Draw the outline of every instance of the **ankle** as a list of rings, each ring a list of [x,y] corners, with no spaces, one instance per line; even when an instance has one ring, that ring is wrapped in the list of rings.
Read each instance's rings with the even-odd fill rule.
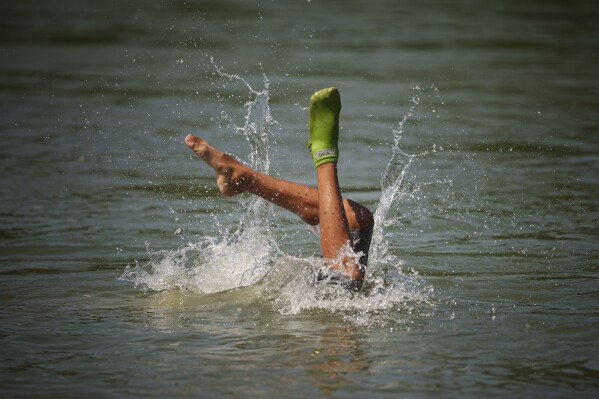
[[[337,163],[332,161],[330,162],[322,163],[316,167],[317,173],[330,173],[332,172],[337,173]]]

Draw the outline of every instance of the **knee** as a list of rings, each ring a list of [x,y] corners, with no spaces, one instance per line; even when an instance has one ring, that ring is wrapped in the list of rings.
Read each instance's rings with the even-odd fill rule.
[[[374,217],[371,211],[364,206],[360,205],[355,209],[356,217],[356,221],[360,229],[371,227],[374,225]]]
[[[372,212],[366,207],[360,204],[350,200],[347,200],[346,210],[346,214],[348,218],[348,222],[351,229],[358,229],[370,227],[374,226],[374,218]]]
[[[374,224],[374,218],[372,212],[367,208],[362,206],[363,210],[363,216],[361,220],[359,221],[361,227],[372,227]]]

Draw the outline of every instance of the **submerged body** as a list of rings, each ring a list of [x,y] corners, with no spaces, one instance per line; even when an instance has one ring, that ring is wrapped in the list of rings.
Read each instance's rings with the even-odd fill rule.
[[[276,178],[247,167],[202,139],[190,134],[185,139],[185,143],[197,155],[215,170],[218,188],[223,195],[232,196],[245,192],[251,193],[296,214],[309,225],[319,226],[320,244],[322,255],[325,259],[326,268],[318,272],[317,280],[332,282],[337,281],[353,289],[359,289],[364,279],[369,247],[374,223],[372,213],[364,206],[341,196],[337,174],[339,119],[341,107],[339,92],[335,87],[317,91],[311,98],[309,111],[310,115],[310,131],[309,146],[317,172],[317,188]]]

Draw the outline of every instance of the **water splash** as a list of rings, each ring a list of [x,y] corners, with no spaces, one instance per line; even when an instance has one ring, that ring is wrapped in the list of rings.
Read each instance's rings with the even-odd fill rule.
[[[368,274],[368,278],[360,292],[352,292],[339,285],[312,285],[305,283],[312,278],[312,271],[323,265],[321,259],[316,257],[300,258],[286,255],[276,260],[274,267],[276,273],[269,274],[263,281],[263,298],[272,302],[273,309],[283,315],[294,315],[306,312],[326,312],[336,314],[353,324],[366,326],[400,324],[408,322],[407,314],[428,312],[433,289],[426,285],[422,279],[417,276],[404,275],[397,269],[388,272],[386,276],[373,277]],[[297,273],[301,269],[304,273]]]
[[[212,237],[203,237],[196,243],[191,243],[184,247],[174,251],[166,251],[150,252],[150,260],[145,264],[136,263],[134,267],[127,266],[121,278],[133,282],[137,286],[156,291],[178,289],[207,294],[226,291],[256,284],[261,280],[267,271],[266,265],[270,264],[271,254],[267,251],[263,251],[263,243],[269,238],[256,236],[251,240],[244,240],[237,234],[230,235],[221,230],[219,239]]]
[[[263,278],[280,252],[272,233],[268,217],[273,205],[256,196],[238,196],[242,209],[247,209],[234,232],[229,232],[215,217],[214,226],[215,235],[201,237],[197,243],[190,243],[185,247],[172,251],[148,251],[150,259],[146,264],[127,267],[122,278],[133,281],[135,285],[154,290],[181,289],[202,293],[212,293],[225,291],[255,284]],[[275,122],[271,115],[268,103],[269,95],[269,81],[265,76],[262,90],[255,90],[241,77],[225,73],[212,61],[214,67],[218,76],[234,83],[240,83],[248,87],[250,99],[245,105],[247,112],[243,126],[237,126],[225,115],[231,127],[246,139],[250,145],[249,163],[252,168],[265,173],[269,173],[268,139],[270,128]]]
[[[238,82],[246,86],[250,99],[245,105],[247,111],[243,126],[238,126],[225,114],[225,118],[229,121],[229,125],[246,138],[250,146],[249,163],[252,168],[263,173],[268,174],[270,170],[270,162],[268,150],[269,146],[268,140],[271,127],[276,123],[271,114],[268,102],[269,98],[269,80],[263,74],[263,86],[262,90],[256,90],[242,77],[224,72],[222,67],[216,64],[212,57],[210,61],[218,76],[229,81]],[[248,239],[247,235],[254,235],[256,229],[259,234],[269,238],[268,248],[276,247],[275,241],[272,237],[270,226],[266,224],[268,215],[272,208],[271,204],[258,197],[253,197],[246,201],[245,205],[249,211],[243,216],[238,230],[241,234],[246,233],[243,238]]]
[[[387,215],[392,206],[396,204],[403,194],[402,189],[402,185],[408,168],[415,156],[406,153],[400,147],[401,138],[404,131],[404,126],[406,122],[413,114],[415,109],[420,102],[420,88],[416,85],[414,89],[418,90],[417,94],[412,97],[410,103],[410,107],[407,114],[401,119],[396,128],[392,130],[393,138],[393,143],[391,147],[391,155],[384,172],[382,176],[382,191],[378,206],[374,214],[375,225],[374,226],[370,257],[374,265],[389,264],[401,264],[401,261],[389,253],[387,242],[384,238],[383,234],[384,228],[387,224]],[[373,272],[379,271],[375,269]]]
[[[211,64],[215,69],[217,75],[230,81],[236,81],[241,83],[247,87],[251,101],[248,101],[245,105],[247,112],[243,127],[238,126],[226,116],[232,127],[246,138],[251,148],[250,159],[250,164],[252,168],[261,172],[268,174],[270,167],[270,162],[268,154],[268,139],[271,126],[277,122],[272,117],[268,103],[269,97],[269,79],[263,74],[263,89],[259,91],[253,89],[251,85],[242,77],[224,72],[222,67],[216,64],[213,58],[210,59]]]
[[[402,273],[400,259],[390,254],[384,234],[388,213],[402,196],[402,183],[413,156],[401,150],[400,143],[405,124],[420,101],[417,95],[412,98],[410,110],[393,131],[393,142],[390,159],[383,174],[381,199],[375,214],[375,226],[366,281],[361,292],[351,292],[339,286],[315,286],[307,283],[313,279],[314,270],[323,265],[319,257],[299,258],[285,253],[278,247],[268,218],[272,205],[256,196],[238,197],[245,211],[236,230],[228,232],[215,217],[215,232],[175,251],[149,252],[150,260],[146,263],[127,267],[122,277],[145,289],[160,290],[180,289],[197,293],[209,294],[253,286],[261,293],[261,300],[271,303],[275,312],[286,315],[312,311],[336,313],[356,324],[388,323],[402,317],[403,312],[411,312],[429,302],[433,292],[418,275]],[[229,125],[249,142],[251,150],[249,157],[251,167],[265,173],[269,172],[268,138],[274,121],[269,110],[269,80],[264,77],[262,90],[255,90],[241,77],[226,73],[212,61],[218,77],[234,83],[246,85],[250,98],[245,106],[247,111],[243,125],[237,127],[229,117]]]

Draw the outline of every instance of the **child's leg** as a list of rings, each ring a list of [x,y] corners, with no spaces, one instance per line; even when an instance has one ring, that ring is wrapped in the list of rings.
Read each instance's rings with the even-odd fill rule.
[[[336,260],[344,246],[351,245],[348,218],[343,203],[339,186],[336,165],[339,153],[338,149],[339,119],[341,105],[339,93],[336,88],[329,88],[317,92],[312,95],[310,102],[310,134],[309,147],[317,170],[318,180],[319,213],[321,250],[323,257]],[[344,271],[352,280],[362,281],[364,277],[364,271],[353,257],[345,257],[330,268]]]
[[[263,198],[296,214],[307,223],[314,225],[320,222],[319,191],[312,187],[280,179],[261,173],[243,165],[233,158],[212,146],[202,139],[189,134],[185,139],[185,144],[191,149],[210,166],[215,170],[219,189],[223,195],[230,196],[245,192],[250,192]],[[373,220],[371,212],[364,206],[348,199],[343,199],[344,209],[350,228],[357,229],[372,226]]]
[[[185,144],[216,171],[218,188],[223,195],[230,196],[245,192],[253,193],[300,216],[301,219],[312,225],[320,223],[320,235],[322,255],[326,258],[335,260],[344,246],[351,245],[349,229],[359,229],[373,226],[372,213],[362,205],[342,198],[339,188],[336,165],[338,158],[337,144],[341,104],[338,89],[330,88],[319,91],[311,97],[310,108],[310,137],[309,146],[316,167],[318,178],[318,189],[272,177],[254,170],[240,163],[230,156],[211,146],[206,141],[189,134],[185,139]],[[345,272],[352,280],[360,282],[364,279],[364,271],[353,257],[346,257],[330,267]]]
[[[318,182],[320,233],[322,254],[325,258],[332,259],[336,258],[338,251],[345,245],[347,245],[350,239],[348,222],[345,214],[337,178],[336,167],[336,163],[324,163],[317,168]]]
[[[348,221],[343,204],[338,182],[336,163],[330,163],[324,163],[317,167],[319,203],[320,237],[321,251],[324,258],[331,259],[336,259],[339,255],[339,251],[345,246],[353,247],[350,238]],[[346,272],[352,280],[362,281],[364,277],[364,270],[356,263],[355,259],[346,257],[340,260],[340,264],[335,264],[330,268]]]

